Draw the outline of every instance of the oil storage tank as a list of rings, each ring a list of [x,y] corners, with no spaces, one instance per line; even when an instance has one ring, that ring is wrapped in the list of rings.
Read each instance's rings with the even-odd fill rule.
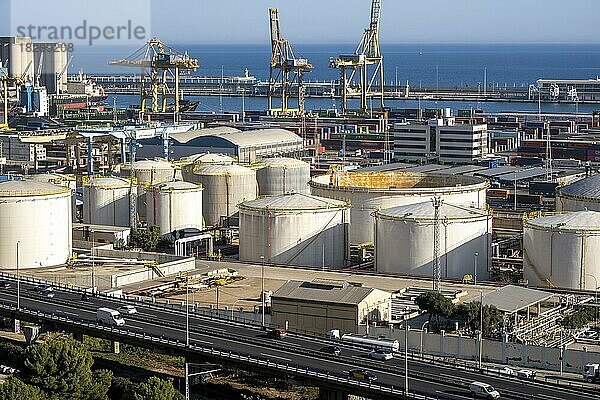
[[[557,211],[582,211],[586,210],[595,211],[600,211],[600,175],[595,175],[574,182],[571,184],[557,189],[556,206]]]
[[[76,185],[76,177],[72,175],[53,173],[46,173],[42,174],[37,174],[29,176],[29,179],[33,180],[37,182],[44,182],[51,183],[65,187],[70,189],[72,194],[71,199],[72,221],[75,222],[77,215],[77,202],[75,194],[77,186]]]
[[[435,217],[435,210],[432,201],[379,210],[375,214],[375,263],[377,271],[382,272],[426,276],[431,277],[433,270],[433,252]],[[463,278],[466,274],[474,275],[477,268],[477,279],[489,279],[489,267],[492,226],[490,213],[480,209],[443,203],[439,210],[440,256],[441,278]]]
[[[177,176],[177,171],[175,166],[168,162],[160,160],[141,160],[131,163],[125,163],[120,165],[120,175],[127,178],[134,177],[136,182],[138,195],[136,203],[137,209],[137,213],[142,221],[146,222],[146,191],[153,186],[161,183],[174,181]]]
[[[84,223],[89,224],[126,227],[130,225],[130,214],[132,197],[137,197],[136,187],[132,185],[128,179],[112,177],[97,177],[91,179],[83,185],[83,219]]]
[[[215,226],[221,223],[222,218],[227,219],[226,223],[230,225],[235,222],[230,217],[236,217],[238,212],[237,205],[244,201],[257,199],[257,191],[256,174],[254,170],[236,164],[228,165],[218,165],[195,163],[183,167],[182,172],[185,181],[198,184],[203,187],[202,212],[206,226]]]
[[[260,263],[264,257],[264,262],[287,265],[344,267],[348,252],[347,227],[349,220],[349,205],[345,202],[298,193],[292,193],[262,198],[240,204],[240,261]]]
[[[292,158],[283,158],[273,158],[265,159],[256,171],[259,191],[259,196],[272,196],[292,192],[309,194],[310,190],[307,183],[310,179],[310,165],[304,161]]]
[[[135,177],[138,185],[149,186],[165,182],[173,181],[175,178],[175,166],[169,162],[158,160],[141,160],[131,163],[125,163],[120,165],[120,173],[122,177]]]
[[[147,201],[146,199],[147,208],[146,212],[148,224],[155,225],[160,228],[160,233],[164,235],[172,232],[176,230],[182,230],[189,229],[202,230],[203,226],[202,213],[202,187],[192,183],[179,181],[156,184],[152,189],[146,192]]]
[[[527,220],[524,224],[523,246],[524,278],[533,286],[558,287],[562,288],[596,290],[596,283],[593,277],[600,278],[600,213],[595,211],[580,211],[571,213],[548,216]]]
[[[16,269],[17,265],[16,254],[16,246],[19,241],[19,268],[36,268],[60,265],[67,261],[71,253],[72,234],[71,211],[71,191],[67,188],[49,183],[29,180],[0,182],[0,268],[7,269]]]
[[[404,171],[382,172],[363,172],[359,171],[347,172],[338,171],[312,178],[309,184],[313,195],[350,202],[351,206],[350,243],[357,244],[373,242],[374,238],[372,213],[377,210],[403,205],[419,203],[429,200],[437,196],[443,199],[445,203],[468,205],[477,208],[484,208],[486,204],[486,191],[489,185],[487,181],[482,178],[458,175],[429,174]]]

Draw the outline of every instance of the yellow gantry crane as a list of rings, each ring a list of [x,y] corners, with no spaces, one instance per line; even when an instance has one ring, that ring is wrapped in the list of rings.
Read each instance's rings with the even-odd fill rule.
[[[345,114],[348,110],[348,99],[358,97],[360,101],[360,113],[366,113],[368,109],[368,98],[379,98],[379,108],[384,109],[384,80],[383,59],[379,44],[379,33],[381,9],[381,0],[372,0],[370,25],[364,32],[362,39],[356,49],[354,54],[341,55],[337,58],[330,58],[330,67],[340,69],[340,89],[342,110]]]
[[[296,58],[288,40],[282,38],[280,28],[280,22],[277,8],[270,8],[269,12],[272,55],[270,63],[270,73],[268,93],[268,107],[270,115],[279,116],[291,116],[304,114],[304,97],[303,74],[312,71],[313,67],[306,58]],[[294,84],[297,84],[297,108],[290,108],[289,101],[292,97],[291,89]],[[281,98],[280,107],[274,106],[274,99]]]
[[[150,104],[149,111],[154,112],[166,112],[169,98],[173,100],[175,112],[179,112],[180,95],[179,84],[180,74],[193,72],[199,67],[198,60],[191,58],[185,53],[180,53],[171,48],[166,46],[158,39],[154,38],[148,40],[146,44],[128,57],[122,60],[110,61],[108,65],[113,65],[129,67],[136,67],[141,69],[141,80],[140,103],[142,118],[148,107],[148,100]]]

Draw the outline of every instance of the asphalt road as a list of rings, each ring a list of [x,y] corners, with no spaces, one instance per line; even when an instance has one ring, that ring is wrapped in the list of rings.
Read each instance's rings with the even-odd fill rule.
[[[283,364],[307,366],[332,375],[347,376],[349,371],[358,368],[368,369],[377,375],[378,382],[398,388],[404,387],[404,359],[401,352],[393,360],[379,361],[368,358],[368,350],[355,347],[336,342],[343,352],[337,357],[319,352],[323,346],[333,343],[329,340],[291,334],[280,340],[267,338],[264,331],[258,327],[248,326],[230,321],[196,315],[189,313],[189,335],[190,343],[229,350],[233,353],[241,353],[264,358]],[[501,398],[546,400],[587,399],[600,398],[600,394],[580,389],[567,389],[535,382],[531,382],[509,377],[499,377],[461,369],[443,364],[409,359],[409,390],[452,399],[470,399],[468,384],[477,380],[493,385],[501,393]],[[81,294],[55,288],[55,298],[44,297],[35,291],[32,285],[21,282],[21,307],[55,314],[78,320],[95,321],[97,307],[117,308],[125,304],[134,304],[124,300],[93,296],[88,300],[81,300]],[[158,305],[136,305],[138,313],[124,316],[128,330],[186,341],[186,322],[185,309],[171,309]],[[17,305],[16,283],[13,279],[10,288],[0,289],[0,301]]]

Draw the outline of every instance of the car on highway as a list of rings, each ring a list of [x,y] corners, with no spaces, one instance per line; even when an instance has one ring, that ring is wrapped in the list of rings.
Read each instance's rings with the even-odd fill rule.
[[[338,346],[332,345],[327,345],[329,346],[322,347],[320,350],[321,353],[329,354],[338,357],[336,356],[340,356],[342,351],[341,350]]]
[[[469,386],[469,390],[472,397],[482,398],[491,400],[500,398],[500,395],[498,391],[494,389],[491,385],[482,382],[474,381]]]
[[[54,297],[54,289],[52,286],[48,285],[35,285],[33,289],[35,292],[43,296],[43,297],[52,298]]]
[[[368,355],[369,357],[374,359],[387,361],[393,358],[393,355],[391,351],[384,349],[378,349],[371,351]]]
[[[276,328],[267,332],[267,336],[268,338],[277,339],[281,339],[288,335],[284,328]]]
[[[349,371],[348,376],[349,374],[349,378],[351,378],[364,381],[372,382],[377,380],[377,376],[372,372],[364,369],[356,369]]]
[[[136,314],[137,312],[137,310],[135,306],[131,305],[126,305],[119,307],[118,310],[121,314],[128,315]]]
[[[0,288],[7,289],[11,287],[11,286],[10,282],[2,280],[1,282],[0,280]]]
[[[523,369],[520,370],[516,372],[516,376],[520,379],[529,380],[535,380],[536,374],[536,372],[531,370]]]

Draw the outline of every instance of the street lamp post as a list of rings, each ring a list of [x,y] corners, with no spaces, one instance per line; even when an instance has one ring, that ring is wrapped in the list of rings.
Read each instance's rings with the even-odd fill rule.
[[[429,321],[425,321],[425,322],[422,326],[420,334],[420,357],[423,358],[423,335],[426,325],[430,324],[429,323]]]
[[[474,283],[476,286],[477,282],[477,270],[478,258],[479,254],[478,252],[474,252]]]
[[[189,328],[189,275],[190,274],[186,273],[186,295],[185,299],[186,309],[186,346],[188,349],[190,345]],[[187,370],[186,373],[186,393],[188,392],[187,379]],[[186,364],[186,369],[187,367],[187,362]]]
[[[404,358],[404,365],[405,373],[404,380],[405,394],[407,397],[409,392],[408,369],[408,339],[409,329],[408,320],[405,320],[405,324],[404,345],[404,353],[405,351]]]
[[[16,262],[17,282],[17,309],[20,310],[20,281],[19,260],[19,249],[20,241],[16,241]]]
[[[265,262],[265,258],[264,256],[260,256],[261,262],[262,263],[261,270],[261,310],[262,314],[261,325],[264,330],[265,327],[265,305],[264,284],[264,274]]]
[[[478,350],[479,355],[478,366],[480,371],[482,368],[482,356],[483,334],[483,291],[480,291],[480,327],[479,348],[479,352]]]

